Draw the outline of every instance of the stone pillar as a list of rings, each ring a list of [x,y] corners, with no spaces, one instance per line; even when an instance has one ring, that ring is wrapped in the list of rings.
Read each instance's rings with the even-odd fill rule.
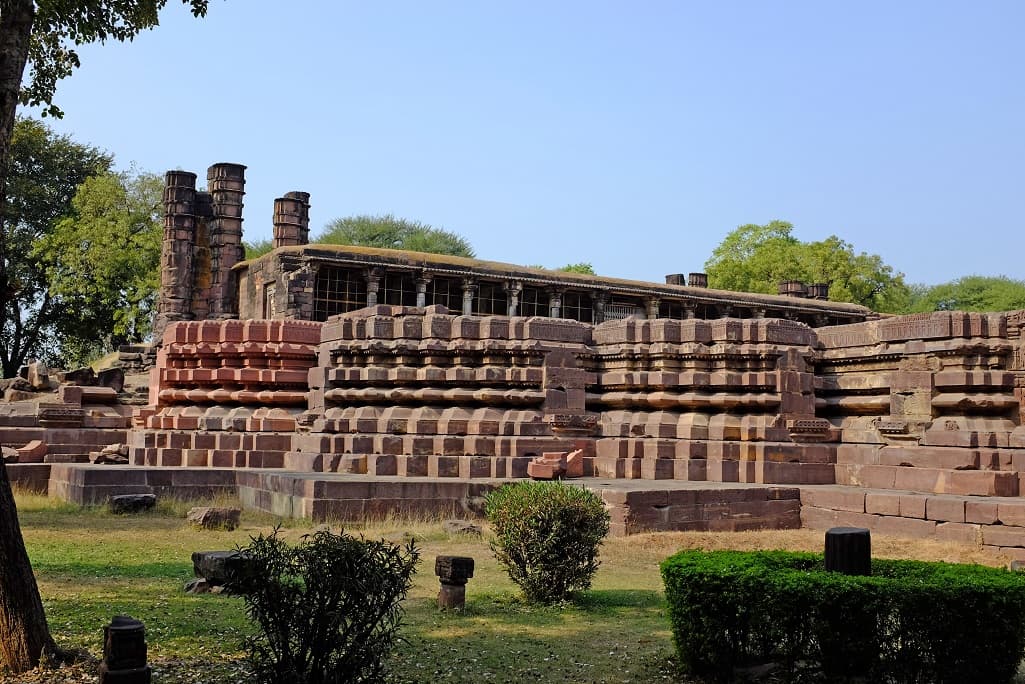
[[[473,311],[473,301],[477,286],[476,280],[471,278],[464,278],[462,286],[462,315],[472,315]]]
[[[761,319],[765,318],[766,310],[765,308],[753,308],[752,311],[752,318],[757,319]]]
[[[452,556],[437,556],[435,571],[440,581],[440,589],[438,597],[438,607],[445,609],[462,609],[465,604],[465,586],[469,578],[473,578],[474,568],[474,559],[470,557]]]
[[[646,302],[646,318],[650,320],[658,319],[659,314],[660,302],[660,298],[654,297],[649,297]]]
[[[562,293],[563,294],[562,290],[556,289],[550,290],[549,305],[549,316],[553,318],[561,318]]]
[[[195,227],[192,251],[192,319],[197,320],[204,320],[210,317],[211,254],[210,241],[213,226],[213,201],[210,192],[197,192],[195,203]]]
[[[154,327],[155,340],[159,344],[166,326],[171,322],[189,319],[192,315],[193,265],[193,252],[195,233],[196,174],[184,171],[167,171],[165,178],[165,185],[163,197],[165,212],[163,238],[161,253],[161,281]]]
[[[218,163],[208,169],[208,189],[212,197],[213,221],[210,237],[211,262],[210,267],[210,317],[216,320],[237,317],[237,296],[232,267],[244,258],[242,243],[242,217],[245,180],[244,175],[246,167],[240,164],[228,163]]]
[[[430,282],[431,278],[429,275],[423,275],[416,279],[416,308],[426,308],[426,293],[427,287]]]
[[[506,285],[505,291],[507,295],[507,315],[511,317],[518,315],[519,298],[522,291],[522,285],[518,282],[511,282]]]
[[[309,228],[308,223],[308,193],[292,192],[283,197],[275,199],[274,203],[273,226],[273,248],[304,245],[308,243]]]
[[[377,306],[380,284],[382,273],[380,269],[368,269],[365,273],[366,280],[367,302],[367,306]]]
[[[609,294],[608,292],[603,291],[595,293],[591,294],[592,308],[592,319],[594,324],[599,324],[605,321],[605,307],[607,303]]]
[[[297,200],[301,202],[299,240],[298,245],[309,245],[309,227],[310,193],[301,191],[292,191],[285,194],[285,198],[292,200]]]
[[[683,304],[684,315],[685,319],[696,319],[696,305],[692,303]]]
[[[720,314],[720,318],[728,318],[732,315],[733,311],[733,306],[729,304],[724,304],[719,306]]]

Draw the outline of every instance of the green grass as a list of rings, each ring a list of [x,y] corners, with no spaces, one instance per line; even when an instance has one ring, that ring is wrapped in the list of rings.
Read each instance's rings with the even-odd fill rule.
[[[787,548],[793,550],[821,550],[822,532],[806,531],[722,534],[676,533],[606,539],[593,588],[565,606],[543,607],[526,605],[491,554],[486,539],[448,535],[438,522],[394,520],[346,529],[398,542],[415,537],[423,559],[407,601],[403,637],[390,661],[393,682],[519,682],[630,683],[675,681],[670,660],[672,646],[658,565],[661,560],[683,548]],[[266,515],[243,513],[241,528],[233,532],[196,530],[185,523],[184,514],[194,503],[162,502],[154,512],[133,516],[113,516],[101,507],[82,508],[19,492],[17,499],[22,529],[55,640],[63,647],[86,649],[93,659],[74,668],[16,678],[0,676],[0,682],[46,682],[95,681],[96,660],[101,654],[102,627],[116,614],[128,614],[145,622],[154,682],[248,682],[239,643],[251,629],[240,599],[218,595],[186,595],[181,588],[192,577],[191,552],[198,550],[228,549],[247,543],[251,535],[271,532],[281,521]],[[433,571],[435,555],[466,555],[476,559],[475,575],[467,586],[467,605],[464,611],[440,611],[436,606],[438,583]],[[1001,558],[987,558],[968,547],[879,539],[873,539],[876,554],[909,557],[1000,563]],[[293,540],[315,527],[307,521],[285,521],[281,534]]]

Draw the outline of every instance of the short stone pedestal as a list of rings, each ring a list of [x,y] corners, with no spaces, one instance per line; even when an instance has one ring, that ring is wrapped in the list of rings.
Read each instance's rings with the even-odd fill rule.
[[[147,663],[147,647],[145,639],[145,629],[142,622],[127,616],[114,616],[110,625],[104,627],[104,659],[100,666],[99,684],[151,684],[151,670]]]
[[[474,559],[469,557],[449,556],[438,556],[436,559],[435,572],[441,583],[438,599],[438,608],[455,609],[462,609],[465,605],[465,586],[469,578],[472,578],[474,569]]]
[[[828,530],[825,535],[825,569],[849,575],[871,575],[871,545],[870,530],[864,528],[836,527]]]

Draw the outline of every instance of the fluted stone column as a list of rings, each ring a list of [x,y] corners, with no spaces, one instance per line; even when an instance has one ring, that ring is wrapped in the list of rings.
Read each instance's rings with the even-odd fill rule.
[[[473,311],[473,301],[477,288],[477,283],[475,279],[469,278],[465,278],[462,284],[462,315],[472,315]]]
[[[210,317],[216,319],[237,317],[237,297],[232,269],[243,258],[242,235],[242,217],[245,180],[244,175],[246,167],[240,164],[228,163],[218,163],[208,169],[208,190],[212,197],[213,221],[210,239]]]
[[[423,275],[416,279],[416,308],[422,308],[426,307],[426,293],[427,287],[430,282],[431,278],[429,275]]]
[[[549,313],[550,317],[557,318],[561,318],[562,294],[563,294],[562,290],[557,289],[553,289],[550,291],[549,302]]]
[[[508,283],[505,289],[507,297],[507,315],[511,317],[518,315],[519,298],[522,291],[522,284],[518,282],[514,282],[512,283]]]

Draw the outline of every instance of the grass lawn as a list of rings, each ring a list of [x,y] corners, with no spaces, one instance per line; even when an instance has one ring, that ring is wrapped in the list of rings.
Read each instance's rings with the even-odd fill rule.
[[[346,528],[370,537],[402,541],[413,535],[422,551],[422,562],[406,604],[403,638],[390,661],[393,682],[574,682],[611,683],[676,681],[670,658],[672,649],[658,569],[659,562],[681,548],[822,550],[823,532],[803,530],[739,533],[662,533],[608,539],[603,547],[602,564],[592,589],[568,606],[536,607],[519,602],[515,588],[492,557],[485,539],[445,534],[438,521],[393,521]],[[233,532],[195,531],[183,519],[190,504],[163,501],[155,512],[137,516],[112,516],[100,507],[82,508],[27,494],[17,494],[20,522],[54,636],[60,646],[88,651],[92,659],[58,672],[36,672],[17,678],[0,676],[0,682],[92,682],[102,647],[102,628],[115,614],[127,614],[144,621],[155,682],[249,682],[238,642],[250,630],[241,599],[217,595],[186,595],[181,588],[192,576],[191,553],[197,550],[229,549],[247,542],[250,536],[270,532],[279,521],[267,515],[244,513],[241,528]],[[873,541],[875,556],[1001,565],[1008,560],[968,546],[876,537]],[[468,585],[465,611],[438,611],[435,602],[439,584],[432,571],[438,554],[473,556],[477,570]],[[288,521],[282,533],[292,540],[313,529],[309,523]]]

